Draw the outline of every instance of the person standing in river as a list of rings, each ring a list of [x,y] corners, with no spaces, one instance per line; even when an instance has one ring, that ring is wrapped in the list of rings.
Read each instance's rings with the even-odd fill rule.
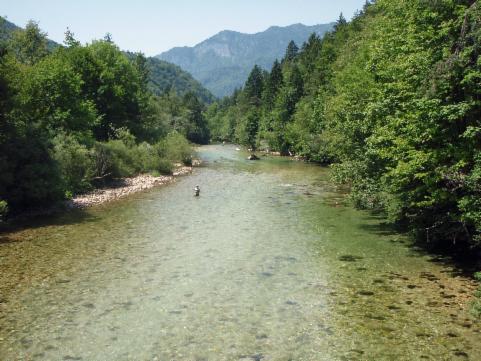
[[[200,194],[200,188],[197,184],[194,188],[195,195],[197,198]]]

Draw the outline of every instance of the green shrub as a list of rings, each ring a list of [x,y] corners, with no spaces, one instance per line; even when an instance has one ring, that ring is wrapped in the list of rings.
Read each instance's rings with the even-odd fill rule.
[[[173,138],[165,139],[155,146],[145,142],[136,145],[134,141],[125,138],[103,142],[97,142],[94,147],[93,152],[95,175],[96,179],[107,179],[134,176],[139,173],[156,172],[163,174],[172,174],[173,168],[173,161],[183,161],[182,156],[187,159],[186,151],[181,149],[185,146],[180,142],[186,138],[176,136],[177,144]],[[177,149],[171,149],[173,143],[176,144]],[[190,147],[187,142],[188,148],[190,152]]]
[[[92,150],[92,156],[94,164],[94,179],[104,179],[111,178],[113,165],[112,157],[110,149],[104,143],[100,142],[96,142]]]
[[[126,146],[122,140],[111,140],[107,142],[97,142],[94,147],[93,151],[93,155],[95,167],[94,173],[96,177],[104,179],[126,177],[134,175],[136,172],[135,158],[133,149]]]
[[[160,157],[157,152],[156,148],[149,143],[143,142],[134,148],[133,152],[135,156],[136,166],[138,172],[149,172],[157,169],[157,162]]]
[[[130,148],[121,140],[111,140],[106,143],[106,145],[111,151],[113,162],[113,173],[115,177],[127,177],[131,176],[135,174],[138,168],[135,164],[139,161],[135,159],[135,153],[134,148]]]
[[[6,201],[0,200],[0,223],[3,220],[6,215],[8,211],[8,205]]]
[[[153,171],[157,171],[161,174],[167,175],[171,175],[173,172],[174,167],[172,162],[168,160],[159,158],[157,161],[156,167]]]
[[[79,143],[73,136],[62,134],[55,136],[53,141],[54,145],[53,150],[53,159],[57,162],[65,189],[66,194],[71,195],[91,189],[91,184],[90,182],[94,172],[94,163],[87,147]]]
[[[131,149],[134,155],[135,166],[137,172],[157,172],[161,174],[172,174],[173,169],[173,165],[172,161],[163,158],[156,147],[148,143],[144,142]]]
[[[52,153],[62,178],[65,198],[72,197],[75,193],[83,192],[91,188],[93,184],[119,178],[133,176],[140,173],[167,174],[172,174],[174,168],[173,162],[181,162],[191,165],[192,157],[192,149],[186,139],[179,133],[172,133],[155,145],[144,142],[137,145],[133,136],[127,130],[121,129],[115,132],[117,139],[104,142],[95,142],[91,150],[79,143],[74,136],[70,136],[63,134],[57,136],[54,140],[54,145]]]
[[[2,169],[0,172],[0,198],[8,203],[10,211],[14,212],[29,207],[34,207],[43,206],[54,203],[60,200],[64,197],[64,189],[59,169],[57,164],[52,158],[50,144],[42,135],[28,129],[25,135],[15,135],[7,142],[0,144],[0,165]]]
[[[192,148],[188,142],[186,138],[177,132],[173,132],[168,135],[156,145],[157,150],[159,155],[163,158],[170,160],[172,162],[181,162],[187,165],[192,165]]]
[[[122,142],[126,147],[130,148],[134,148],[136,145],[136,139],[134,135],[132,135],[128,129],[124,127],[117,129],[114,131],[116,139],[122,141]]]

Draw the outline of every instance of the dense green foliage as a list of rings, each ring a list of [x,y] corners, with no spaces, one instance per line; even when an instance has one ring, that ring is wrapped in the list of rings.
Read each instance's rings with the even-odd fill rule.
[[[333,30],[321,39],[314,35],[298,50],[291,44],[281,62],[274,63],[271,72],[262,74],[262,81],[250,81],[260,75],[255,67],[242,91],[212,105],[207,112],[213,139],[236,141],[251,146],[254,129],[256,146],[302,156],[312,161],[332,164],[334,179],[350,186],[352,200],[359,207],[384,211],[391,220],[410,229],[419,239],[433,246],[477,247],[481,241],[481,76],[481,8],[478,1],[447,0],[426,1],[379,0],[368,4],[349,23],[341,16]]]
[[[188,92],[182,97],[173,92],[155,96],[149,89],[149,68],[147,59],[141,54],[124,55],[109,37],[83,46],[67,31],[64,46],[49,50],[46,36],[34,22],[29,22],[25,30],[18,29],[7,37],[8,28],[1,25],[0,60],[0,217],[8,210],[15,212],[24,208],[49,204],[88,190],[112,178],[131,176],[142,172],[171,173],[175,162],[191,163],[192,150],[187,140],[203,143],[208,142],[209,134],[203,114],[204,106],[194,93]]]
[[[174,48],[157,56],[158,58],[175,64],[188,71],[216,96],[220,97],[231,95],[235,89],[241,87],[248,77],[250,69],[256,64],[264,69],[268,69],[275,58],[281,57],[285,48],[292,39],[298,43],[304,42],[312,32],[321,36],[327,31],[332,29],[333,24],[325,24],[310,26],[298,24],[285,27],[272,26],[265,31],[254,34],[246,34],[233,31],[223,31],[193,47],[182,47]]]
[[[156,58],[149,57],[147,60],[147,67],[149,71],[149,80],[148,85],[150,90],[156,95],[160,95],[173,90],[178,96],[183,96],[189,93],[194,93],[203,103],[212,103],[215,98],[213,95],[188,73],[178,66]]]

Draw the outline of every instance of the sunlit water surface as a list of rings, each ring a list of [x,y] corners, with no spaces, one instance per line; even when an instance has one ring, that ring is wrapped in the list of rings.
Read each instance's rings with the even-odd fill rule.
[[[72,212],[33,224],[30,228],[3,235],[0,242],[0,360],[377,360],[481,360],[480,324],[470,318],[466,301],[474,286],[452,268],[414,250],[403,237],[382,226],[382,220],[344,205],[342,195],[330,184],[327,169],[279,158],[265,158],[254,163],[244,160],[246,155],[230,146],[206,146],[199,151],[205,165],[173,184],[81,212]],[[193,197],[194,185],[201,186],[201,197]]]

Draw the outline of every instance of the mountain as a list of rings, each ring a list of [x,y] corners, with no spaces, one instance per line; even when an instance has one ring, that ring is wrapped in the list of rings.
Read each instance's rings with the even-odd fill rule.
[[[193,47],[176,47],[155,57],[175,64],[189,72],[217,97],[229,95],[237,88],[242,86],[253,66],[256,64],[268,70],[276,58],[282,58],[288,44],[292,39],[300,47],[313,32],[322,37],[326,32],[332,30],[334,23],[310,26],[296,24],[285,27],[272,26],[265,31],[254,34],[247,34],[226,30],[219,33]]]
[[[6,40],[10,38],[14,32],[18,30],[22,30],[22,28],[9,21],[5,18],[0,16],[0,40]],[[53,50],[60,45],[54,41],[49,39],[47,39],[47,46],[49,50]]]
[[[212,103],[215,98],[210,91],[205,88],[189,73],[183,70],[178,66],[156,58],[149,57],[147,60],[147,66],[149,70],[149,88],[155,95],[160,95],[173,89],[178,95],[183,95],[189,92],[193,92],[199,99],[206,103]]]
[[[188,73],[176,65],[151,57],[147,59],[147,64],[149,71],[149,88],[154,94],[158,95],[173,90],[180,96],[192,91],[198,98],[207,103],[211,103],[215,98],[213,95]],[[4,18],[0,16],[0,40],[5,40],[9,39],[14,31],[23,29],[10,22]],[[51,51],[62,45],[48,39],[48,47]],[[134,53],[124,52],[128,57],[132,57]]]
[[[0,37],[5,40],[5,36],[8,34],[12,33],[13,31],[21,29],[21,28],[10,22],[4,18],[0,16],[0,24],[2,24],[3,31],[0,31]]]

